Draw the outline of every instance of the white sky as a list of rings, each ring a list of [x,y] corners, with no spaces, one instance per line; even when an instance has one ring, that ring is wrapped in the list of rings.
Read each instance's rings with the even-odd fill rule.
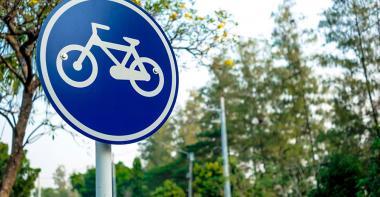
[[[33,167],[41,168],[40,180],[42,187],[50,187],[54,186],[52,175],[58,165],[64,165],[68,173],[77,172],[83,172],[87,168],[95,165],[94,142],[78,133],[75,142],[71,136],[65,132],[58,131],[53,141],[51,136],[44,136],[33,144],[27,146],[28,151],[27,156],[30,160]],[[271,13],[277,10],[278,5],[283,1],[279,0],[198,0],[196,6],[202,13],[206,14],[219,9],[227,10],[239,24],[233,31],[233,33],[247,37],[269,38],[271,34],[273,26],[273,22],[271,18]],[[185,103],[189,90],[200,87],[206,83],[208,79],[208,72],[204,69],[188,69],[184,70],[180,70],[180,81],[179,94],[177,108]],[[320,14],[330,4],[330,0],[320,0],[316,1],[306,0],[297,0],[294,11],[305,16],[304,22],[299,25],[305,27],[316,27],[320,18]],[[112,147],[115,157],[116,162],[123,161],[126,165],[130,166],[133,160],[138,154],[138,148],[137,144],[132,144],[128,145],[116,145]],[[4,135],[0,139],[2,141],[9,142],[10,137],[9,132],[5,131]],[[0,121],[0,130],[3,127],[4,121]]]

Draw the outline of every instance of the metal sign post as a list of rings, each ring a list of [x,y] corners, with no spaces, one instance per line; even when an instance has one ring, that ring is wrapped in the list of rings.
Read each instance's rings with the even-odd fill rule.
[[[117,195],[117,191],[116,178],[116,174],[115,159],[114,154],[112,154],[112,191],[113,189],[112,193],[112,197],[116,197]]]
[[[105,144],[100,142],[96,142],[96,197],[111,197],[112,195],[112,160],[111,145],[109,144]]]

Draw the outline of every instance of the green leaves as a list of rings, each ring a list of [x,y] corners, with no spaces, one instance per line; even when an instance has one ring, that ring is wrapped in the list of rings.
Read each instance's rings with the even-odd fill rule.
[[[193,196],[203,196],[216,197],[223,196],[223,185],[224,181],[223,174],[223,170],[222,165],[218,162],[208,162],[202,165],[196,164],[195,163],[194,170],[194,191],[195,195]]]
[[[95,188],[96,172],[95,168],[90,168],[84,173],[83,174],[79,173],[75,173],[70,176],[70,181],[73,188],[75,190],[82,196],[95,196]]]
[[[379,34],[379,4],[370,0],[366,1],[358,1],[354,0],[342,1],[335,0],[333,4],[324,14],[325,19],[321,21],[320,26],[325,32],[326,42],[331,46],[335,45],[337,50],[330,55],[326,55],[324,63],[338,67],[342,71],[343,79],[336,79],[341,88],[338,89],[338,97],[344,100],[345,104],[360,117],[365,117],[369,113],[371,118],[369,124],[378,127],[378,108],[375,107],[374,103],[378,102],[378,98],[374,96],[379,93],[378,85],[379,81],[375,79],[379,71],[378,67],[379,63],[378,61],[379,51],[378,47],[380,43]],[[380,130],[376,130],[371,135],[379,135]],[[359,108],[364,110],[357,110]]]
[[[163,185],[156,188],[152,194],[151,196],[154,197],[184,197],[186,196],[185,192],[172,181],[171,180],[168,180],[164,181]]]
[[[334,154],[327,158],[326,162],[321,165],[317,178],[320,185],[309,194],[311,196],[354,196],[360,191],[360,187],[363,183],[364,180],[360,181],[363,176],[364,168],[363,170],[363,165],[357,156],[358,155],[342,154]]]

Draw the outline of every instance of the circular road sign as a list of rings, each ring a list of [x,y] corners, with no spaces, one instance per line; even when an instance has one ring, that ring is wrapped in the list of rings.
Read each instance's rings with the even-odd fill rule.
[[[75,129],[84,135],[98,141],[114,144],[123,144],[137,142],[151,135],[159,129],[170,115],[176,100],[178,88],[178,71],[174,53],[168,40],[163,31],[155,20],[145,11],[131,2],[123,0],[66,0],[59,4],[50,14],[44,22],[37,44],[37,63],[38,71],[45,93],[55,109],[64,120]]]

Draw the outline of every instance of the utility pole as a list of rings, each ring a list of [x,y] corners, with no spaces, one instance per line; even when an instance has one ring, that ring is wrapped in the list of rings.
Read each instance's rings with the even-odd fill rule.
[[[189,176],[188,191],[188,197],[192,197],[192,192],[193,194],[192,189],[193,173],[192,170],[193,172],[193,164],[194,158],[194,154],[195,153],[191,152],[188,154],[189,160]]]
[[[186,177],[189,179],[188,182],[188,197],[192,197],[193,192],[192,191],[193,172],[194,153],[192,152],[188,152],[181,149],[178,149],[178,152],[182,153],[187,155],[187,157],[189,160],[189,166],[188,173]]]
[[[195,159],[195,157],[193,152],[188,152],[179,148],[177,151],[180,153],[185,154],[187,157],[189,161],[189,167],[188,172],[186,176],[187,179],[188,177],[188,197],[192,197],[193,191],[192,191],[193,173],[193,163]],[[159,144],[163,146],[167,146],[166,144],[159,142]]]
[[[225,106],[224,97],[221,97],[220,100],[220,109],[221,129],[221,140],[222,144],[223,164],[223,170],[225,179],[224,192],[224,196],[227,197],[231,197],[231,187],[230,183],[229,166],[228,151],[227,132],[226,123],[225,110]]]

